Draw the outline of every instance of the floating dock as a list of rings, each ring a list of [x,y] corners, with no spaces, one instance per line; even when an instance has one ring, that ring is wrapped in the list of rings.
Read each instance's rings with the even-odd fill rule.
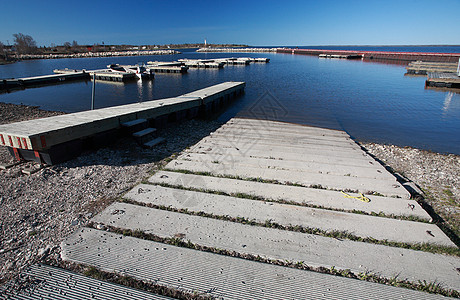
[[[81,71],[76,72],[71,72],[64,74],[57,74],[38,76],[24,78],[10,79],[4,79],[0,81],[0,90],[5,90],[21,88],[42,85],[61,83],[63,82],[81,80],[85,80],[89,79],[89,75]]]
[[[337,50],[313,49],[304,49],[282,48],[278,48],[276,52],[279,53],[294,54],[319,56],[320,54],[339,55],[362,55],[364,60],[372,60],[415,61],[419,60],[423,61],[440,62],[458,62],[460,58],[460,53],[440,53],[418,52],[397,52],[375,51],[359,51]]]
[[[216,62],[215,60],[211,60],[191,59],[180,59],[179,62],[182,62],[185,66],[193,68],[223,68],[224,64],[223,62]]]
[[[216,59],[213,61],[220,63],[222,63],[228,65],[248,65],[252,62],[251,61],[250,59],[246,59],[228,58],[219,58],[221,59]]]
[[[184,63],[180,62],[167,62],[149,61],[146,66],[147,69],[152,71],[156,73],[179,73],[183,74],[187,73],[189,67],[182,64]]]
[[[50,164],[58,163],[79,155],[86,148],[103,146],[112,142],[120,136],[119,132],[123,123],[139,119],[146,119],[154,127],[160,127],[165,126],[167,122],[196,117],[200,115],[207,115],[217,111],[231,99],[243,93],[245,82],[226,82],[177,97],[87,111],[15,123],[0,125],[0,144],[9,148],[10,153],[18,159],[30,160]]]
[[[427,79],[425,83],[425,87],[431,87],[452,88],[459,89],[460,87],[460,76],[459,76],[455,73],[445,73],[435,72],[432,72],[428,73]]]
[[[407,68],[406,66],[407,74],[422,75],[426,75],[429,73],[456,73],[458,69],[458,64],[456,63],[444,63],[430,62],[417,61],[413,62],[410,62],[408,66]]]
[[[339,59],[362,59],[363,57],[363,55],[347,55],[329,54],[319,54],[319,58]]]
[[[123,82],[137,79],[136,73],[126,72],[112,72],[108,69],[88,70],[75,70],[65,68],[67,69],[55,69],[53,72],[57,74],[72,74],[81,72],[85,73],[88,79],[92,79],[94,74],[97,80],[110,81]]]

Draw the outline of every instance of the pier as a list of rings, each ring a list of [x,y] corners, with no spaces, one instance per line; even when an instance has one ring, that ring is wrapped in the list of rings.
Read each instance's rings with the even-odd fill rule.
[[[460,88],[460,76],[459,76],[455,73],[445,73],[435,72],[432,72],[428,73],[427,79],[425,83],[425,87],[449,88],[453,88],[458,89]]]
[[[185,66],[193,68],[223,68],[224,64],[223,62],[217,62],[214,60],[193,59],[192,59],[179,59],[178,61],[184,64]]]
[[[146,69],[151,70],[156,73],[179,73],[183,74],[187,73],[189,67],[184,65],[182,62],[168,62],[149,61],[147,64]]]
[[[56,69],[52,72],[59,74],[71,74],[77,72],[82,72],[88,75],[88,79],[92,79],[94,75],[97,80],[123,82],[137,79],[135,73],[131,72],[112,72],[108,69],[88,70],[83,70],[61,69]]]
[[[217,111],[243,92],[245,84],[244,82],[226,82],[177,97],[105,108],[21,122],[9,124],[0,125],[0,145],[8,147],[11,154],[15,156],[17,160],[29,160],[47,164],[55,164],[79,155],[85,148],[104,146],[114,142],[121,134],[122,124],[140,119],[148,121],[149,125],[156,127],[162,127],[171,121],[178,121],[185,118],[192,118],[202,115],[208,115]]]
[[[186,66],[194,68],[222,68],[226,65],[241,65],[246,66],[252,63],[267,63],[271,60],[268,58],[260,58],[240,57],[238,58],[232,57],[230,58],[225,58],[205,59],[207,60],[199,59],[180,59],[177,61],[182,63]]]
[[[10,79],[4,79],[0,81],[0,90],[7,90],[11,89],[24,88],[34,86],[53,84],[79,80],[89,80],[89,75],[84,72],[79,71],[62,74],[57,74],[38,76],[24,78]]]

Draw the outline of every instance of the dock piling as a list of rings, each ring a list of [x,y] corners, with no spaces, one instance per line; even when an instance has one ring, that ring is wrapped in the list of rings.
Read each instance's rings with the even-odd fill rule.
[[[95,73],[93,73],[93,77],[92,92],[91,109],[92,110],[94,110],[95,94],[96,77]]]

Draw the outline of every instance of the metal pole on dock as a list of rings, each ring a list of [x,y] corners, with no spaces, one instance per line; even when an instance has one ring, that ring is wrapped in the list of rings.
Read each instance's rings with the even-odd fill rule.
[[[91,109],[92,110],[94,110],[94,104],[95,96],[95,92],[96,76],[94,72],[93,74],[93,78],[92,93]]]

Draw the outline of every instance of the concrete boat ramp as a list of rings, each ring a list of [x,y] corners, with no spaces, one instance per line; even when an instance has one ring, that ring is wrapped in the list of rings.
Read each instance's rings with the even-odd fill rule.
[[[345,132],[270,121],[234,118],[215,132],[183,152],[143,183],[135,187],[92,219],[91,223],[61,243],[63,261],[90,267],[197,296],[226,299],[445,299],[440,295],[330,274],[353,274],[362,279],[373,276],[414,284],[433,283],[447,290],[460,290],[460,260],[458,256],[421,251],[418,245],[429,244],[438,249],[458,248],[436,224],[430,223],[431,217],[410,195],[402,185],[376,161],[357,146]]]

